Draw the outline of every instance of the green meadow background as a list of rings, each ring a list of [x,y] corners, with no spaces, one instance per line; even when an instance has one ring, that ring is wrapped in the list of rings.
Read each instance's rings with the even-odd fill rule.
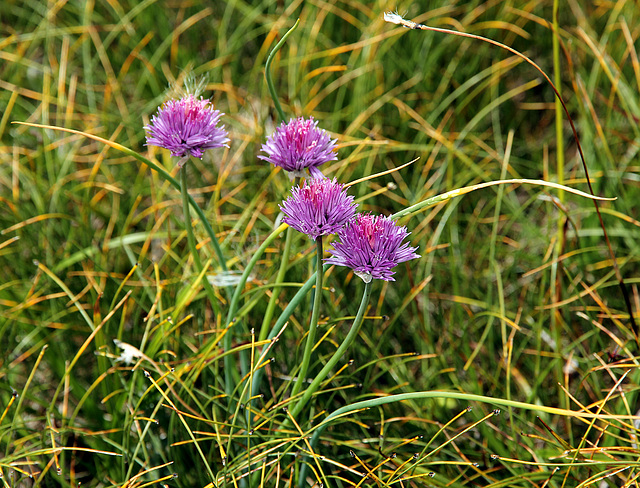
[[[4,486],[178,486],[330,486],[633,487],[640,477],[636,420],[607,418],[638,413],[638,339],[632,315],[640,308],[638,289],[640,170],[640,6],[635,0],[381,1],[318,0],[302,1],[8,1],[0,4],[0,482]],[[339,159],[322,167],[325,174],[345,183],[386,171],[418,158],[412,165],[351,186],[361,210],[389,214],[448,191],[497,180],[526,178],[556,182],[588,193],[587,179],[569,123],[542,74],[513,53],[477,39],[404,28],[383,21],[384,11],[393,10],[425,25],[488,37],[527,55],[556,83],[575,125],[595,194],[616,199],[599,203],[605,234],[592,200],[536,184],[496,184],[429,207],[402,220],[422,258],[398,265],[395,282],[375,282],[366,321],[351,351],[314,398],[299,429],[282,426],[291,379],[300,363],[311,302],[305,299],[270,352],[262,392],[251,411],[226,411],[220,338],[226,327],[226,288],[214,287],[222,314],[212,309],[188,250],[179,192],[134,157],[79,134],[15,124],[21,122],[62,127],[88,133],[133,149],[171,172],[175,163],[166,150],[145,146],[144,127],[160,104],[179,93],[190,73],[206,79],[205,95],[220,109],[231,139],[230,149],[213,151],[190,166],[189,189],[213,226],[230,270],[240,274],[278,221],[279,204],[291,185],[287,176],[257,158],[262,143],[279,121],[264,79],[266,55],[298,18],[300,23],[273,60],[273,79],[287,117],[312,115],[339,141]],[[310,370],[318,372],[343,338],[356,312],[364,284],[345,268],[331,268],[326,275],[320,331]],[[278,238],[254,268],[240,305],[233,360],[242,369],[241,349],[258,354],[250,330],[260,331],[285,238]],[[313,463],[303,456],[312,428],[336,408],[365,399],[434,389],[522,402],[541,409],[508,408],[482,401],[436,398],[399,402],[351,414],[326,429],[314,451],[325,458]],[[296,233],[276,318],[314,268],[314,245]],[[194,228],[212,279],[220,279],[221,267],[200,223]],[[544,407],[589,411],[601,418],[580,419],[547,412]],[[113,338],[144,352],[127,365]],[[308,461],[313,467],[300,482],[300,465]]]

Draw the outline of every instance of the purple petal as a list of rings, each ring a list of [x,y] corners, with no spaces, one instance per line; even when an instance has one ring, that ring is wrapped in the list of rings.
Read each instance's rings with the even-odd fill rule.
[[[391,218],[378,215],[364,214],[359,214],[338,232],[339,241],[333,243],[333,249],[329,249],[332,257],[325,259],[326,263],[349,267],[367,283],[373,278],[389,281],[394,281],[392,269],[399,263],[421,257],[415,253],[417,247],[410,247],[408,243],[402,242],[409,234],[405,226],[398,226]]]
[[[291,189],[291,195],[279,206],[285,215],[283,221],[300,232],[306,234],[314,240],[319,236],[337,233],[355,214],[357,205],[353,203],[353,196],[347,195],[345,188],[334,179],[317,178],[306,181],[301,185]]]
[[[214,109],[208,100],[197,99],[191,94],[179,100],[170,100],[158,109],[157,113],[151,118],[151,123],[143,128],[148,131],[146,138],[148,145],[154,145],[170,150],[173,156],[182,157],[189,155],[201,158],[205,150],[224,146],[228,147],[229,138],[224,126],[218,126],[222,113]]]
[[[327,132],[317,127],[317,122],[311,116],[308,120],[301,117],[296,119],[291,119],[288,124],[282,123],[260,148],[267,155],[258,155],[260,159],[267,161],[287,171],[299,174],[308,170],[313,178],[324,177],[317,167],[329,161],[336,160],[337,156],[335,151],[336,141],[331,139]]]

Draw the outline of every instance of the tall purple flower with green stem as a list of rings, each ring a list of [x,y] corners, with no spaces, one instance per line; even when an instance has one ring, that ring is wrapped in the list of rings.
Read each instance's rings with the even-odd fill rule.
[[[393,219],[379,215],[365,214],[358,214],[337,232],[339,241],[333,243],[332,258],[325,259],[325,263],[348,267],[364,280],[365,286],[362,299],[355,319],[347,336],[324,367],[307,388],[302,396],[290,411],[292,417],[296,418],[329,373],[348,350],[356,338],[364,319],[364,315],[370,299],[373,278],[394,282],[392,269],[399,263],[421,257],[416,253],[417,247],[411,247],[404,240],[409,234],[406,227],[397,225]]]
[[[294,186],[298,185],[301,177],[324,178],[319,167],[327,162],[337,159],[336,148],[336,140],[331,138],[325,130],[318,128],[318,122],[311,117],[307,118],[300,117],[283,123],[270,135],[262,146],[262,150],[265,154],[258,157],[285,170],[290,178],[295,180]],[[292,233],[289,229],[286,234],[285,242],[281,255],[281,264],[276,277],[272,294],[265,312],[258,340],[264,340],[268,333],[271,319],[272,319],[280,289],[278,285],[284,281],[285,275],[289,260],[289,255],[292,243]],[[277,107],[279,106],[275,93],[271,92]],[[266,76],[269,82],[269,69]],[[283,116],[281,109],[277,111]]]
[[[297,380],[292,391],[291,396],[297,395],[306,376],[315,339],[322,295],[322,282],[323,236],[336,233],[355,215],[357,205],[353,201],[353,197],[348,195],[344,186],[333,179],[320,178],[306,181],[300,186],[292,188],[290,197],[283,202],[280,208],[285,215],[283,221],[299,232],[303,233],[316,242],[317,261],[316,285],[311,319],[302,362]]]
[[[159,108],[156,114],[152,116],[150,124],[145,126],[147,145],[155,145],[169,150],[171,155],[179,158],[177,165],[181,172],[180,184],[186,233],[190,252],[199,273],[204,273],[204,268],[198,252],[190,214],[186,164],[191,156],[201,158],[206,150],[223,147],[228,147],[228,133],[219,122],[223,114],[219,111],[214,109],[209,100],[198,98],[191,93],[177,100],[169,100]],[[203,284],[213,308],[217,310],[218,302],[213,289],[205,278]],[[214,238],[212,242],[219,257],[222,255],[217,242]]]

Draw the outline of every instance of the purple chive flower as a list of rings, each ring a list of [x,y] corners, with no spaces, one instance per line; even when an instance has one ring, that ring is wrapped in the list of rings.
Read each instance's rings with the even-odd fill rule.
[[[172,155],[185,159],[182,164],[190,156],[201,158],[205,150],[224,146],[228,147],[229,138],[224,126],[218,126],[222,113],[214,109],[209,100],[199,99],[192,95],[188,95],[178,100],[170,100],[160,107],[156,115],[152,116],[150,125],[144,127],[148,132],[146,137],[147,145],[154,145],[170,150]]]
[[[359,214],[338,232],[339,242],[333,242],[333,249],[328,249],[333,256],[324,261],[330,264],[350,267],[365,283],[369,283],[373,278],[388,281],[394,281],[392,269],[399,263],[421,257],[414,252],[419,248],[409,246],[408,242],[401,242],[410,234],[404,226],[397,226],[395,221],[390,218],[379,215]]]
[[[317,122],[311,116],[308,120],[301,117],[296,119],[291,119],[288,124],[282,123],[262,146],[261,150],[267,154],[257,156],[260,158],[282,168],[289,173],[290,177],[306,176],[304,169],[309,169],[311,177],[318,178],[324,177],[317,167],[327,162],[338,159],[335,150],[337,140],[331,139],[326,131],[317,127]]]
[[[291,189],[291,196],[283,202],[280,208],[285,215],[283,221],[298,231],[308,235],[313,241],[319,236],[337,233],[355,214],[357,205],[353,203],[354,196],[348,196],[345,187],[334,179],[317,178],[304,181],[303,186],[298,186]]]

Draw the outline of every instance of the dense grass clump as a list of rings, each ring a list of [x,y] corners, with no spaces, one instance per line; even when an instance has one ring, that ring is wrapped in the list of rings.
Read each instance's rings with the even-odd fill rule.
[[[636,486],[640,475],[638,456],[638,307],[640,100],[640,11],[636,2],[481,1],[345,2],[121,2],[4,2],[0,4],[0,303],[0,478],[3,486],[315,486],[429,486],[536,487]],[[326,265],[318,277],[318,256],[328,258],[334,236],[314,241],[282,224],[280,206],[293,185],[283,170],[260,158],[263,144],[281,122],[311,115],[337,144],[337,157],[322,164],[322,174],[344,184],[361,212],[389,215],[411,232],[406,241],[422,257],[399,262],[393,280],[365,282],[349,268]],[[144,128],[163,103],[196,92],[220,111],[230,140],[179,167],[166,149],[146,144]],[[405,18],[442,31],[410,29],[384,21],[383,13],[394,8]],[[265,80],[265,70],[272,76],[274,99]],[[548,80],[565,100],[567,115]]]

